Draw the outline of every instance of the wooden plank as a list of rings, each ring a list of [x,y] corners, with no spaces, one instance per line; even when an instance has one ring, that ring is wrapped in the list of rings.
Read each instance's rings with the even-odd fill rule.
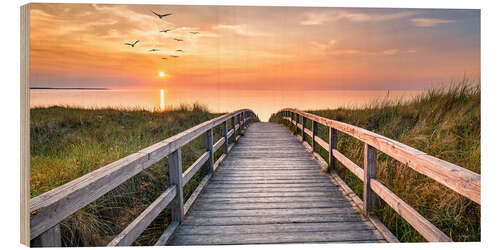
[[[60,226],[58,223],[57,225],[53,227],[41,234],[30,242],[30,247],[60,247],[62,246],[61,235]]]
[[[228,204],[235,203],[264,203],[287,202],[307,202],[330,201],[335,201],[344,196],[339,195],[335,196],[333,195],[329,197],[325,196],[299,197],[282,197],[280,196],[276,197],[248,198],[212,198],[198,197],[205,202],[220,203]]]
[[[268,216],[261,216],[257,217],[253,216],[244,216],[222,217],[204,217],[188,216],[183,223],[186,225],[244,225],[267,224],[297,223],[339,222],[359,222],[365,220],[358,214],[326,214],[314,215],[310,214],[308,215],[300,215]]]
[[[318,122],[326,126],[335,128],[342,132],[354,137],[359,140],[372,146],[413,169],[418,172],[425,175],[477,203],[480,204],[480,190],[481,184],[480,175],[469,170],[429,155],[416,149],[386,137],[377,134],[359,127],[352,125],[311,114],[294,109],[286,109],[297,113],[307,118]]]
[[[177,189],[175,185],[172,185],[163,193],[131,223],[109,243],[108,246],[130,246],[151,223],[170,203],[175,197],[177,193]]]
[[[225,138],[223,137],[219,139],[213,146],[213,148],[214,152],[215,152],[221,148],[224,144]]]
[[[371,189],[377,194],[390,206],[410,224],[417,231],[427,240],[433,242],[449,242],[452,240],[431,223],[410,206],[402,200],[395,194],[382,184],[382,183],[375,179],[372,179],[370,183]]]
[[[248,188],[227,188],[222,190],[218,188],[208,188],[207,186],[207,192],[216,193],[244,193],[259,192],[263,193],[270,192],[319,192],[324,191],[335,192],[339,192],[337,187],[331,186],[333,187],[310,187],[288,188],[284,188],[280,187],[274,188],[262,188],[258,187]]]
[[[176,231],[177,229],[180,224],[178,221],[174,221],[170,223],[166,230],[162,234],[158,240],[155,244],[155,246],[164,246],[173,235]]]
[[[239,244],[249,244],[294,243],[304,243],[327,242],[377,242],[380,240],[372,231],[366,230],[364,231],[341,231],[333,233],[329,232],[301,232],[281,233],[281,232],[269,234],[260,233],[250,234],[242,234],[236,235],[232,234],[228,235],[218,235],[214,237],[210,235],[177,235],[170,244],[175,245],[201,245],[212,244],[216,245]]]
[[[30,224],[30,239],[34,238],[58,223],[81,208],[94,201],[124,182],[189,142],[202,134],[209,129],[220,124],[237,113],[242,111],[240,110],[210,120],[193,127],[178,134],[116,161],[67,183],[49,191],[30,200],[30,211],[31,215]]]
[[[302,116],[302,127],[301,125],[302,133],[302,141],[306,141],[306,124],[307,118],[304,116]]]
[[[312,203],[309,201],[299,202],[301,201],[285,202],[278,202],[256,203],[249,203],[245,202],[237,203],[197,203],[196,209],[205,210],[220,210],[224,211],[242,209],[248,209],[246,210],[255,209],[259,210],[262,209],[282,209],[305,208],[331,208],[336,207],[340,208],[345,207],[350,205],[347,200],[338,200],[334,201],[328,200],[322,200]]]
[[[183,192],[182,179],[182,163],[181,148],[172,153],[168,157],[168,165],[170,185],[174,185],[176,188],[176,193],[175,197],[171,203],[171,216],[173,221],[177,221],[182,222],[184,215],[184,208],[183,210],[184,204]]]
[[[369,145],[365,143],[364,150],[364,168],[363,193],[363,197],[364,211],[367,215],[376,209],[377,203],[377,197],[375,193],[371,190],[370,186],[370,182],[374,179],[376,179],[376,164],[377,162],[376,149]]]
[[[333,197],[342,195],[342,192],[333,192],[329,190],[327,191],[313,191],[285,192],[287,193],[281,192],[269,192],[263,193],[253,192],[247,193],[235,192],[237,193],[231,192],[211,192],[207,193],[203,196],[205,199],[226,198],[254,198],[277,197],[323,197],[321,196],[329,197]]]
[[[183,173],[182,180],[182,186],[185,186],[198,170],[209,160],[209,152],[205,152]]]
[[[298,233],[303,232],[324,232],[353,231],[373,230],[375,227],[363,222],[350,222],[346,223],[342,222],[332,222],[330,223],[304,223],[282,224],[245,225],[206,226],[202,226],[184,225],[177,233],[177,235],[211,235],[216,237],[222,234],[226,235],[239,234],[270,233],[274,233],[279,232],[283,233],[290,232],[290,233],[294,232]]]
[[[223,217],[246,216],[258,216],[256,217],[265,216],[275,216],[282,215],[280,216],[291,215],[309,215],[313,214],[317,215],[328,214],[342,214],[357,213],[357,210],[351,207],[347,207],[335,208],[328,207],[326,208],[298,208],[293,209],[289,208],[283,209],[259,209],[231,210],[224,211],[222,210],[193,210],[190,215],[198,217]]]

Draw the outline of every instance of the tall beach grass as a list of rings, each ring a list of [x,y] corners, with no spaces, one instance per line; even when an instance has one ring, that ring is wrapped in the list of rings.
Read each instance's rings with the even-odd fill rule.
[[[204,106],[196,105],[182,105],[164,112],[135,109],[90,109],[71,107],[60,107],[32,108],[30,112],[31,118],[30,123],[31,197],[34,197],[135,152],[219,115],[209,112]],[[165,189],[168,182],[168,172],[164,159],[119,186],[61,222],[63,246],[102,246],[107,244],[161,194]],[[153,245],[169,223],[169,208],[158,216],[133,245]],[[184,170],[205,151],[205,138],[201,136],[182,147],[183,155],[182,159]],[[199,172],[185,187],[184,195],[186,200],[194,190],[203,176]],[[220,139],[220,132],[216,129],[214,137]]]
[[[382,99],[360,108],[343,108],[306,111],[314,114],[361,127],[408,145],[429,154],[480,174],[480,88],[478,83],[465,79],[444,88],[430,90],[408,101]],[[377,156],[377,177],[395,193],[446,234],[454,241],[480,241],[480,206],[431,179],[409,168],[388,156],[378,151]],[[424,241],[424,238],[387,205],[383,203],[375,213],[390,230],[403,242]],[[339,133],[338,150],[359,166],[363,168],[363,143],[343,133]],[[347,169],[337,161],[337,170],[342,179],[349,185],[358,196],[362,198],[363,183]],[[318,134],[323,140],[328,141],[328,129],[320,124]],[[274,114],[269,121],[286,123]],[[320,148],[320,153],[324,159],[328,159],[328,153]],[[311,122],[306,126],[311,130]]]

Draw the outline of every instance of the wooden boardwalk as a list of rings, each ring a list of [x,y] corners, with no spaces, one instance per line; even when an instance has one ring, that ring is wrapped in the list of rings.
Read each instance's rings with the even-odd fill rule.
[[[384,238],[366,218],[362,216],[354,206],[344,195],[341,188],[332,182],[331,178],[321,172],[321,168],[301,142],[282,125],[274,123],[252,123],[228,156],[218,168],[186,216],[181,225],[168,244],[173,245],[247,244],[337,242],[385,242]]]

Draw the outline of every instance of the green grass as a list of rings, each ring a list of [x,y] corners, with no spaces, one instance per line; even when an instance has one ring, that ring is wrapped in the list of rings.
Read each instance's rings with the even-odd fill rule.
[[[222,114],[212,114],[203,107],[198,105],[188,106],[184,105],[166,112],[152,112],[144,110],[88,109],[65,107],[32,108],[30,112],[31,118],[30,123],[31,197],[34,197],[137,151]],[[63,221],[61,225],[63,246],[104,246],[119,233],[166,189],[168,177],[165,159],[161,161],[122,184],[112,191],[88,205]],[[169,208],[157,218],[135,242],[134,245],[153,245],[169,223]],[[201,136],[182,147],[182,158],[184,171],[205,151],[205,137]],[[185,187],[184,198],[188,198],[203,177],[203,171],[199,171]],[[214,131],[214,142],[221,137],[221,129],[219,125]]]
[[[396,140],[417,149],[480,174],[480,86],[464,78],[462,82],[453,84],[448,88],[432,90],[420,95],[409,101],[397,101],[381,100],[361,108],[355,109],[340,108],[324,110],[306,111],[320,116],[355,125]],[[480,241],[480,206],[427,177],[420,174],[382,153],[377,153],[377,177],[395,193],[446,234],[454,241]],[[383,222],[403,242],[425,241],[418,233],[386,204],[382,204],[375,213]],[[363,167],[363,143],[343,133],[339,133],[338,150],[359,166]],[[337,161],[338,172],[342,179],[362,198],[362,182]],[[318,134],[323,140],[328,141],[328,129],[320,124]],[[281,122],[275,113],[269,121]],[[321,149],[320,154],[327,160],[327,152]],[[311,127],[310,122],[307,127]]]

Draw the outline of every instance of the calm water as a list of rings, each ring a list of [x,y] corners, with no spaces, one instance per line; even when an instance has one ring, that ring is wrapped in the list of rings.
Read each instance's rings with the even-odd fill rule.
[[[164,101],[167,109],[183,104],[199,103],[205,105],[213,112],[227,112],[242,108],[249,108],[256,112],[262,121],[267,121],[272,113],[286,107],[302,109],[318,109],[344,107],[359,107],[384,98],[395,99],[407,99],[420,93],[422,91],[390,91],[389,94],[385,91],[257,91],[199,90],[195,91],[181,90],[164,90]],[[161,93],[160,89],[142,90],[31,90],[30,97],[30,103],[31,107],[62,105],[85,107],[99,107],[144,108],[149,110],[160,109],[162,104]]]

